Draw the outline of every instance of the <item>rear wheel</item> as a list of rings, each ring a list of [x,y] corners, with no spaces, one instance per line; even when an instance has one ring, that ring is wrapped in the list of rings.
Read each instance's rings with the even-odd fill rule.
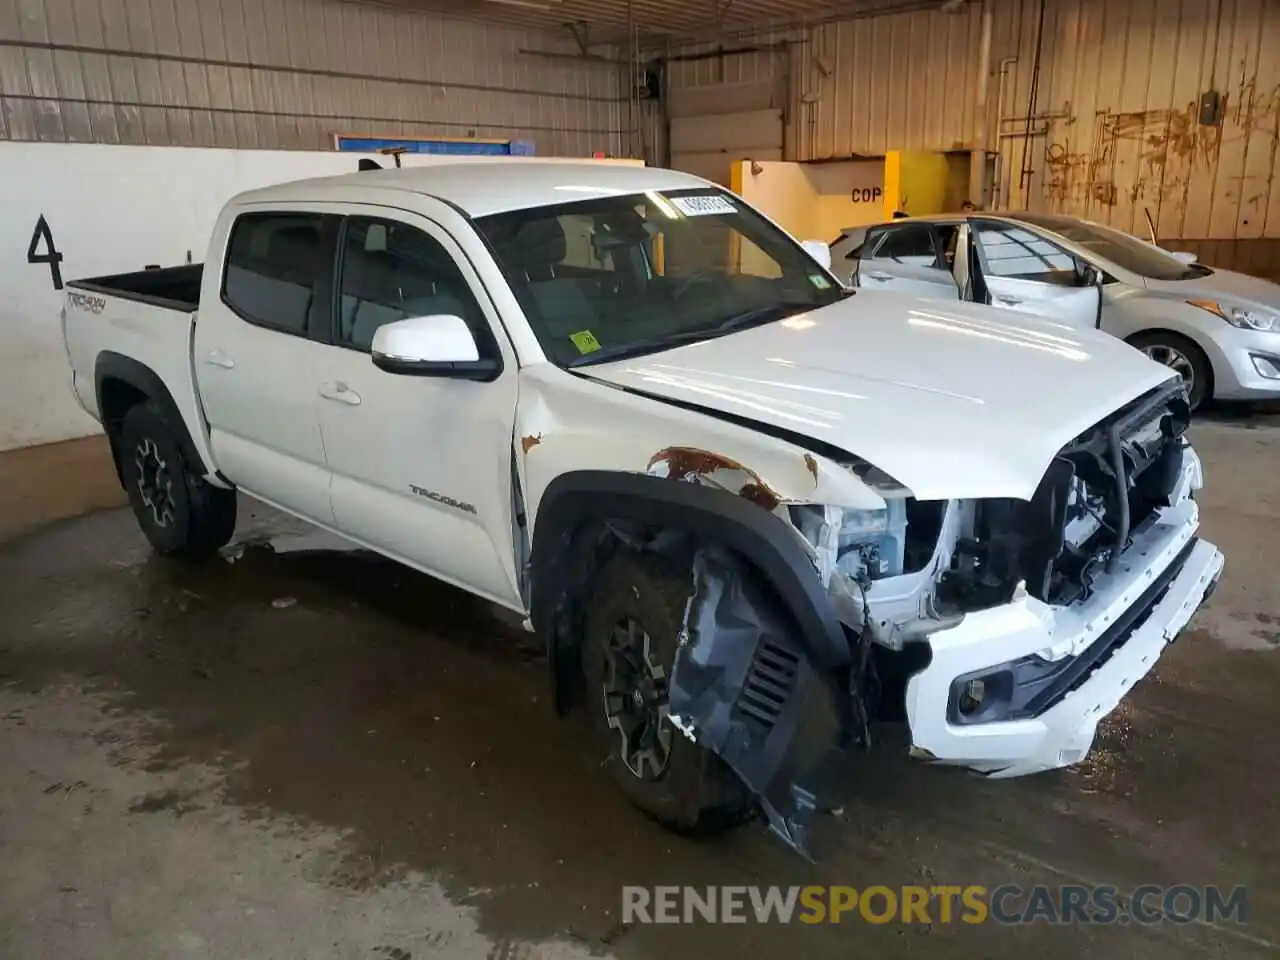
[[[622,555],[608,563],[586,619],[581,654],[586,689],[585,704],[597,748],[609,776],[633,805],[664,825],[681,831],[714,832],[740,823],[755,809],[750,795],[734,772],[717,756],[686,738],[669,720],[668,688],[691,584],[690,577],[673,574],[658,560]]]
[[[216,487],[204,480],[198,465],[189,463],[183,453],[179,439],[182,428],[159,403],[149,401],[134,406],[127,412],[115,441],[122,479],[140,527],[155,550],[164,555],[195,558],[210,555],[226,544],[234,533],[236,518],[236,500],[234,491]]]
[[[1212,396],[1213,378],[1212,366],[1203,350],[1188,338],[1172,332],[1150,332],[1131,337],[1129,343],[1144,352],[1149,358],[1178,372],[1187,383],[1190,394],[1190,404],[1193,411]]]

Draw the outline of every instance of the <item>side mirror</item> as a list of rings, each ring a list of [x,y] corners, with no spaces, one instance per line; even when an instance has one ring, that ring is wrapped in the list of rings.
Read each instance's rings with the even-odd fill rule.
[[[806,240],[800,244],[808,254],[826,270],[831,270],[831,252],[829,247],[825,242],[818,240]]]
[[[1193,265],[1199,261],[1195,253],[1183,251],[1170,252],[1172,256],[1181,263],[1188,266]]]
[[[405,319],[381,325],[376,331],[372,343],[372,362],[381,369],[392,374],[441,377],[482,381],[493,380],[501,370],[497,359],[481,359],[474,335],[464,320],[456,315],[432,315]]]

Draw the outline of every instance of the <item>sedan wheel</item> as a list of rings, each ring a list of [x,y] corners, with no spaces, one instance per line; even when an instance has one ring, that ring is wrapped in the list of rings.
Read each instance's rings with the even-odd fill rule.
[[[1200,348],[1188,338],[1169,332],[1143,334],[1130,339],[1129,343],[1146,354],[1148,358],[1169,368],[1179,374],[1187,384],[1191,409],[1195,410],[1213,394],[1213,373],[1208,358]]]
[[[1145,353],[1153,360],[1171,368],[1180,374],[1187,383],[1190,390],[1195,388],[1195,369],[1188,357],[1172,346],[1165,344],[1151,344],[1145,348]]]

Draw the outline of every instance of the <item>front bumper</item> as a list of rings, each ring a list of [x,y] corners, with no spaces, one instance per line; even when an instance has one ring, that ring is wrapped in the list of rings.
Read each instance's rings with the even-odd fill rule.
[[[1145,675],[1194,614],[1221,575],[1224,557],[1211,543],[1196,539],[1199,511],[1194,500],[1186,499],[1134,535],[1115,572],[1104,579],[1086,602],[1056,609],[1029,597],[966,616],[962,624],[931,636],[932,659],[929,666],[909,680],[906,703],[915,754],[936,762],[961,765],[998,777],[1020,776],[1071,765],[1085,758],[1092,744],[1098,724]],[[960,677],[1035,655],[1052,664],[1056,679],[1035,701],[1034,715],[979,723],[952,723],[948,710],[953,682]]]
[[[1280,364],[1280,333],[1229,328],[1219,331],[1204,344],[1214,370],[1214,398],[1224,400],[1266,400],[1280,398],[1280,379],[1265,375]]]

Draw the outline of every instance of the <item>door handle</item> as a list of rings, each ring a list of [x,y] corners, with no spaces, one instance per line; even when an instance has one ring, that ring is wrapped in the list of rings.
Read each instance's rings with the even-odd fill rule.
[[[872,271],[868,273],[868,277],[876,280],[887,281],[893,279],[893,275],[889,273],[881,271]]]
[[[1023,300],[1017,297],[1005,296],[997,296],[997,300],[1007,305],[1014,306],[1022,304]]]
[[[319,390],[320,396],[326,399],[352,406],[359,406],[362,402],[361,397],[342,382],[334,382],[321,385]]]
[[[235,367],[235,361],[228,356],[219,349],[216,348],[209,351],[206,357],[207,364],[225,369],[231,369]]]

